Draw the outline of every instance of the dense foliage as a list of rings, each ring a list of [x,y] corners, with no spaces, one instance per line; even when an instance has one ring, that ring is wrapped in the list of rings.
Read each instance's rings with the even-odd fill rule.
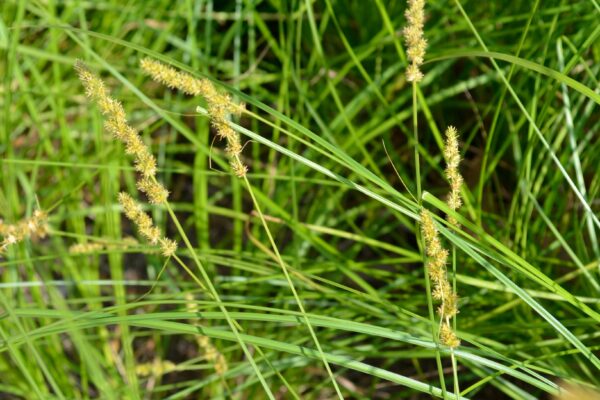
[[[485,398],[548,399],[569,385],[600,386],[598,335],[600,292],[599,200],[600,6],[597,0],[501,1],[429,0],[425,6],[423,79],[413,87],[405,72],[420,52],[407,60],[404,37],[406,1],[393,0],[319,0],[153,1],[4,0],[0,6],[0,231],[0,398],[233,398],[380,399],[444,397]],[[156,163],[149,185],[159,182],[171,193],[153,204],[138,190],[141,170],[104,123],[113,108],[89,100],[73,66],[80,59],[122,106],[129,125],[140,134],[146,157]],[[446,326],[435,312],[440,303],[431,292],[419,222],[425,206],[447,252],[448,281],[458,296],[458,315]],[[218,116],[210,99],[186,94],[151,80],[139,65],[143,58],[162,62],[214,86],[245,111]],[[455,212],[444,203],[453,183],[447,179],[443,134],[450,124],[458,130],[462,206]],[[240,134],[242,148],[235,148],[235,158],[249,171],[236,171],[230,143],[217,140],[229,126]],[[452,326],[461,344],[454,349],[440,343],[439,332]],[[169,251],[157,247],[135,218],[167,242]],[[446,223],[445,213],[458,223]]]

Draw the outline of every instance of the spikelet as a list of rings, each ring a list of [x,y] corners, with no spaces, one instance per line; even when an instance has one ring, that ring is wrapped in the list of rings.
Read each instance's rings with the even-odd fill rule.
[[[442,302],[437,311],[441,318],[440,341],[444,344],[452,348],[459,347],[460,341],[450,327],[449,320],[458,313],[458,298],[452,289],[447,277],[446,263],[447,263],[449,252],[442,247],[437,228],[429,210],[423,209],[421,213],[421,228],[428,260],[426,265],[429,277],[432,283],[432,294],[433,298]]]
[[[167,360],[163,360],[155,358],[153,362],[147,363],[138,364],[135,369],[137,375],[141,377],[147,377],[152,376],[157,377],[175,370],[177,366],[172,362]]]
[[[115,249],[125,249],[137,246],[139,243],[135,238],[131,237],[124,237],[117,243],[96,243],[98,242],[78,243],[74,244],[69,247],[69,253],[74,254],[81,254],[94,253],[106,250]]]
[[[79,243],[69,246],[69,253],[74,254],[80,254],[93,253],[101,251],[105,249],[105,246],[99,243]]]
[[[227,144],[225,150],[229,158],[232,170],[236,176],[241,177],[245,176],[247,172],[247,166],[242,163],[240,156],[242,149],[239,134],[230,127],[229,123],[229,119],[232,114],[238,114],[243,110],[242,106],[234,104],[231,99],[227,94],[220,94],[210,80],[206,79],[197,79],[186,73],[178,71],[157,61],[146,58],[140,61],[141,69],[154,80],[170,88],[179,90],[189,95],[204,97],[207,103],[212,125],[215,129],[219,138],[226,140]]]
[[[460,345],[460,341],[450,326],[450,325],[447,321],[441,325],[440,330],[440,341],[447,346],[451,348],[455,348]]]
[[[75,69],[86,90],[86,95],[95,102],[106,119],[104,126],[107,131],[124,144],[126,153],[134,157],[134,164],[136,171],[140,173],[141,177],[138,182],[137,188],[146,194],[151,204],[161,204],[167,200],[168,192],[161,184],[156,181],[156,160],[142,140],[137,131],[128,124],[125,112],[121,104],[111,97],[102,80],[88,69],[83,62],[78,60],[75,64]]]
[[[209,337],[204,335],[196,335],[196,342],[207,361],[212,363],[217,374],[221,376],[227,372],[228,366],[226,359],[210,341]],[[186,307],[187,311],[195,314],[198,312],[198,308],[191,293],[185,293]],[[194,318],[189,322],[194,323],[198,323],[198,320]]]
[[[20,242],[28,238],[44,238],[48,232],[48,225],[47,223],[48,217],[46,213],[40,210],[35,210],[32,217],[21,220],[14,224],[6,224],[0,220],[0,236],[3,236],[3,240],[0,243],[0,254],[4,252],[9,246]]]
[[[138,180],[137,185],[138,190],[145,193],[150,203],[155,204],[159,204],[163,203],[167,200],[169,192],[159,183],[154,179],[144,177]]]
[[[459,171],[460,157],[458,145],[458,134],[456,128],[452,126],[449,126],[446,131],[446,140],[444,150],[444,156],[446,160],[447,166],[445,170],[446,176],[450,184],[450,191],[447,198],[447,203],[450,209],[454,211],[458,210],[462,204],[461,193],[461,187],[463,183],[463,178]],[[449,223],[455,226],[458,226],[458,221],[454,218],[448,215],[447,219]]]
[[[138,203],[128,194],[122,191],[119,195],[119,202],[123,208],[126,217],[136,225],[141,236],[143,236],[151,245],[159,245],[162,255],[168,258],[174,255],[177,249],[177,243],[170,239],[161,237],[161,232],[159,228],[155,226],[151,217],[143,211]]]
[[[424,78],[420,68],[424,60],[427,43],[423,35],[425,16],[424,12],[425,0],[408,0],[408,8],[405,13],[408,24],[403,30],[404,35],[407,48],[407,56],[410,63],[407,67],[406,74],[408,81],[418,83]]]

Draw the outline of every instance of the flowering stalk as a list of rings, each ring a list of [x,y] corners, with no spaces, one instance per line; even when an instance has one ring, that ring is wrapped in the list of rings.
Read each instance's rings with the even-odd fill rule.
[[[460,341],[456,336],[450,325],[449,321],[458,313],[457,303],[458,299],[449,282],[447,276],[446,265],[449,254],[448,250],[444,249],[439,238],[439,234],[434,222],[433,218],[428,210],[424,209],[421,213],[421,228],[428,260],[426,265],[430,280],[433,284],[432,294],[433,298],[442,302],[437,311],[441,318],[440,337],[440,341],[444,344],[452,348],[458,347]]]
[[[74,244],[69,247],[69,253],[74,254],[83,254],[94,253],[102,251],[106,251],[112,249],[126,249],[135,246],[139,244],[137,240],[132,237],[126,237],[119,240],[120,241],[115,243],[109,242],[96,242],[78,243]]]
[[[446,160],[447,166],[445,170],[446,176],[450,184],[450,192],[447,198],[447,204],[450,209],[454,211],[458,210],[462,204],[461,193],[461,187],[464,181],[459,171],[460,156],[458,146],[458,134],[456,128],[452,126],[449,126],[446,131],[446,141],[444,151],[444,156]],[[453,216],[448,216],[447,219],[451,225],[458,226],[458,222]]]
[[[126,153],[133,156],[135,168],[141,175],[137,183],[137,188],[146,194],[150,203],[155,204],[162,204],[167,200],[168,192],[156,179],[156,160],[142,140],[137,131],[128,124],[125,112],[120,102],[111,97],[103,82],[99,77],[88,70],[84,63],[78,60],[75,64],[75,68],[85,88],[87,96],[96,103],[106,118],[105,129],[124,144]]]
[[[242,149],[239,134],[228,125],[231,114],[239,114],[244,108],[233,103],[228,95],[219,93],[211,82],[206,79],[197,79],[187,74],[174,69],[154,60],[145,59],[140,62],[142,69],[155,80],[171,88],[176,88],[189,95],[204,97],[208,105],[208,112],[213,126],[216,130],[219,137],[227,140],[227,146],[225,150],[229,158],[231,166],[235,175],[244,180],[266,231],[277,259],[280,264],[301,312],[304,316],[308,329],[323,360],[324,364],[339,397],[343,397],[332,371],[324,355],[320,344],[306,314],[305,310],[274,241],[246,175],[247,167],[239,160]]]
[[[414,150],[415,180],[417,201],[420,208],[422,203],[422,195],[420,165],[417,102],[418,83],[423,79],[423,75],[420,69],[420,67],[424,60],[427,43],[424,37],[424,26],[425,16],[424,12],[425,0],[408,0],[408,7],[404,13],[408,23],[403,29],[403,33],[407,47],[407,56],[409,63],[406,70],[406,77],[407,81],[412,83],[412,110]],[[435,315],[432,298],[430,292],[430,281],[427,270],[424,270],[424,282],[427,289],[427,303],[429,316],[431,323],[432,338],[435,339],[439,334],[435,325]],[[435,354],[442,395],[446,396],[446,391],[443,368],[440,354],[437,350]],[[417,234],[417,240],[421,249],[423,240],[422,231]]]
[[[211,119],[211,123],[215,129],[219,138],[226,140],[227,145],[225,150],[229,158],[231,167],[235,175],[241,178],[246,175],[248,168],[240,159],[240,155],[242,150],[239,134],[230,127],[228,123],[229,119],[232,114],[239,115],[244,108],[243,106],[234,104],[228,95],[218,92],[213,83],[207,79],[197,79],[186,73],[178,71],[166,65],[154,60],[146,58],[140,61],[141,69],[154,80],[163,84],[171,88],[180,90],[188,95],[204,97],[208,105],[208,109]]]
[[[408,24],[403,30],[404,35],[407,47],[407,55],[408,59],[411,63],[407,66],[406,75],[408,81],[418,83],[423,79],[423,74],[420,70],[420,67],[423,63],[427,46],[427,42],[423,35],[425,16],[424,12],[425,0],[408,0],[408,8],[405,13]]]
[[[461,187],[464,181],[462,176],[459,171],[460,157],[458,142],[458,133],[455,127],[449,125],[446,131],[446,140],[444,150],[444,155],[447,165],[445,170],[446,176],[450,184],[450,191],[447,198],[447,203],[449,208],[454,211],[458,210],[462,204],[461,191]],[[456,252],[455,245],[452,243],[452,259],[453,293],[456,293]],[[440,334],[448,336],[448,342],[453,340],[452,336],[454,333],[450,327],[450,321],[451,317],[447,317],[444,331]],[[460,393],[458,386],[458,380],[456,372],[456,362],[453,349],[451,355],[453,367],[455,387],[455,392]],[[453,226],[458,227],[459,223],[453,216],[447,215],[447,221]],[[456,319],[453,315],[452,320],[453,329],[456,330]]]
[[[132,221],[136,225],[141,236],[143,236],[151,245],[159,245],[163,256],[170,257],[174,255],[177,249],[177,243],[169,238],[161,237],[161,232],[159,228],[155,226],[151,217],[142,210],[140,205],[128,194],[122,191],[119,195],[119,201],[128,219]]]

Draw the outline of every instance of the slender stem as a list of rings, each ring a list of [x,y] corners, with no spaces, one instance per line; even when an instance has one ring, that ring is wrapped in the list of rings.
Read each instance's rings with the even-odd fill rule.
[[[177,262],[200,287],[205,291],[207,290],[206,287],[198,278],[177,255],[172,255],[173,259],[177,261]]]
[[[460,397],[459,383],[457,373],[457,365],[454,353],[454,349],[451,349],[451,359],[452,363],[454,386],[454,390],[458,400]],[[452,251],[452,279],[453,293],[457,293],[456,270],[456,246],[452,243],[451,253]],[[457,321],[457,317],[455,314],[452,318],[452,328],[455,333],[456,331]]]
[[[452,258],[452,281],[453,293],[457,293],[456,269],[456,248],[455,244],[452,244],[451,248]],[[456,330],[457,319],[456,315],[452,318],[452,327],[455,332]]]
[[[417,82],[412,82],[412,104],[414,143],[415,180],[417,193],[417,201],[420,209],[422,205],[422,195],[419,152],[418,119],[417,116]],[[430,321],[432,337],[433,342],[439,345],[438,336],[438,331],[435,320],[435,315],[433,307],[433,301],[431,291],[431,286],[428,274],[427,267],[424,268],[424,281],[426,290],[428,311]],[[446,388],[440,352],[436,345],[435,354],[439,378],[443,396],[445,398],[447,393]],[[417,240],[420,254],[424,255],[422,232],[417,222]]]
[[[456,399],[460,399],[460,393],[458,376],[457,371],[457,364],[454,352],[454,349],[451,349],[450,353],[451,357],[452,367],[453,372],[454,390],[456,398]]]
[[[456,399],[460,399],[460,393],[458,376],[457,371],[457,364],[454,352],[454,348],[451,348],[450,351],[451,361],[452,365],[453,377],[454,390],[456,398]],[[450,321],[448,317],[446,317],[446,323],[449,327]]]
[[[250,351],[241,337],[235,322],[231,317],[221,301],[219,296],[206,271],[199,259],[185,232],[173,210],[168,202],[164,202],[165,206],[183,240],[200,272],[208,288],[210,294],[217,303],[219,308],[223,314],[246,357],[251,364],[266,393],[271,400],[275,400],[273,395],[260,370],[256,364]]]
[[[414,158],[416,175],[415,179],[417,192],[417,199],[420,207],[422,203],[421,195],[422,191],[421,184],[420,165],[419,146],[418,128],[417,107],[417,83],[413,81],[412,86],[413,123],[414,137]]]
[[[277,260],[282,270],[299,308],[303,316],[308,329],[320,355],[324,365],[329,375],[337,394],[340,399],[344,398],[339,387],[328,362],[327,362],[320,344],[312,326],[307,316],[302,302],[298,294],[288,271],[287,267],[280,254],[260,207],[246,174],[243,178],[252,199],[257,212],[259,216]],[[238,156],[236,154],[237,161],[240,161]]]
[[[193,259],[197,261],[197,264],[205,280],[210,287],[209,294],[218,304],[220,308],[231,327],[246,356],[249,360],[254,368],[269,398],[273,400],[273,396],[262,376],[250,354],[248,353],[244,343],[236,330],[238,329],[243,332],[243,328],[238,324],[236,320],[230,318],[217,293],[208,277],[193,248],[174,213],[166,202],[167,209],[179,231],[188,249],[191,253]],[[299,399],[299,397],[291,386],[278,370],[273,366],[260,347],[254,345],[254,349],[281,380],[294,398]],[[206,287],[181,259],[176,255],[172,256],[177,262],[203,290],[207,290]]]

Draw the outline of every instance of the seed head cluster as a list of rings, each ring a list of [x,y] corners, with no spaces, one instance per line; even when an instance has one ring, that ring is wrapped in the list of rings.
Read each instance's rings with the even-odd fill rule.
[[[408,7],[405,14],[408,24],[403,30],[404,35],[407,48],[407,56],[410,63],[407,68],[406,75],[408,81],[417,83],[424,79],[420,67],[423,63],[427,46],[427,42],[423,35],[425,16],[424,12],[425,0],[408,0]]]
[[[177,243],[169,238],[163,237],[159,228],[155,226],[151,217],[142,210],[140,205],[128,194],[122,191],[119,195],[119,202],[123,208],[126,217],[136,225],[141,236],[143,236],[151,245],[159,245],[163,256],[170,257],[174,255],[177,249]]]
[[[154,80],[167,86],[173,89],[177,89],[191,96],[200,96],[204,97],[208,105],[208,109],[211,119],[211,123],[215,129],[220,139],[225,139],[227,143],[226,152],[230,160],[230,164],[235,176],[242,177],[246,175],[248,168],[240,159],[240,155],[242,151],[239,134],[230,127],[229,123],[229,119],[232,114],[238,114],[243,110],[242,106],[234,104],[229,96],[218,91],[210,80],[206,79],[198,79],[186,73],[178,71],[166,65],[154,60],[146,58],[142,60],[140,64],[143,71],[147,74]]]
[[[40,210],[35,210],[32,217],[21,220],[14,224],[6,224],[0,219],[0,235],[3,239],[0,243],[0,254],[6,251],[9,246],[21,242],[27,238],[44,238],[48,232],[48,225],[47,223],[48,217],[46,213]]]
[[[78,243],[69,247],[69,253],[74,254],[82,254],[98,252],[104,250],[105,248],[106,247],[99,243]]]
[[[69,247],[69,253],[74,254],[83,254],[94,253],[108,250],[113,249],[125,249],[133,247],[139,244],[135,238],[131,237],[125,237],[114,243],[104,243],[96,242],[78,243],[74,244]]]
[[[461,194],[460,190],[463,183],[463,178],[459,171],[460,157],[458,145],[458,134],[456,128],[452,126],[449,126],[446,131],[446,139],[444,151],[444,156],[446,160],[447,166],[445,170],[446,176],[450,184],[450,192],[447,198],[447,203],[450,209],[454,211],[458,210],[462,204]],[[455,218],[448,216],[447,221],[453,225],[458,226],[458,222]]]
[[[153,362],[138,364],[135,369],[137,375],[141,377],[150,377],[148,376],[158,377],[171,372],[176,369],[176,365],[172,362],[168,360],[162,360],[156,357]]]
[[[226,359],[210,341],[209,337],[204,335],[197,335],[196,340],[197,344],[203,353],[207,361],[213,363],[216,373],[221,376],[227,372],[228,366]],[[186,293],[185,298],[187,302],[186,305],[187,311],[194,314],[198,314],[198,308],[191,293]],[[192,319],[191,323],[198,323],[198,319]]]
[[[125,112],[120,102],[111,97],[102,80],[90,71],[84,63],[78,60],[75,65],[76,70],[89,98],[97,104],[105,118],[105,129],[124,144],[126,153],[134,156],[135,169],[141,174],[137,184],[138,189],[146,194],[150,203],[155,204],[160,204],[165,202],[168,196],[168,192],[163,185],[156,181],[156,160],[142,140],[137,131],[128,124]]]
[[[428,260],[426,265],[430,279],[433,285],[432,292],[433,298],[442,302],[437,311],[441,318],[440,339],[442,343],[450,347],[456,347],[461,343],[458,339],[450,326],[449,320],[455,316],[458,312],[458,297],[454,292],[448,280],[446,266],[449,254],[448,250],[443,248],[439,237],[438,230],[431,214],[428,210],[424,209],[421,213],[421,228]]]

